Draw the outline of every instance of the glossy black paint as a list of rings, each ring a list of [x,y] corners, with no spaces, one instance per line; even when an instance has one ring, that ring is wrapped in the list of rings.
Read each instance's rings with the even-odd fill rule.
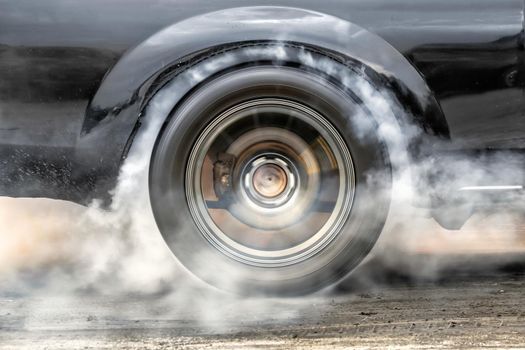
[[[525,149],[525,130],[523,0],[442,0],[369,0],[283,1],[127,0],[62,1],[0,0],[0,163],[0,194],[59,197],[85,203],[90,197],[103,197],[114,180],[140,113],[154,87],[162,82],[163,72],[191,62],[200,55],[241,42],[276,40],[296,42],[359,61],[375,79],[392,88],[398,99],[410,109],[429,133],[449,138],[450,142],[438,144],[444,150],[483,149]],[[283,9],[274,6],[289,6],[297,9]],[[246,9],[261,5],[273,7]]]

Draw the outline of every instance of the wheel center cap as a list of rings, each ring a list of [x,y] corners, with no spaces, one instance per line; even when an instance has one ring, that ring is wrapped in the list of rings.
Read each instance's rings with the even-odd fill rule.
[[[282,156],[277,154],[267,153],[249,162],[241,174],[241,194],[246,195],[246,197],[252,205],[265,210],[282,208],[284,204],[290,200],[296,191],[298,178],[296,170],[292,163]]]
[[[288,183],[288,179],[285,171],[279,166],[275,164],[264,164],[256,169],[253,175],[252,181],[254,189],[256,190],[258,194],[267,198],[273,198],[278,196],[283,193]]]

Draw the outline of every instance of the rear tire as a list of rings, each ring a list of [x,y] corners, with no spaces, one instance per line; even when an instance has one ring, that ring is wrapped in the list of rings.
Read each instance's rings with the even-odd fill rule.
[[[287,67],[261,64],[232,70],[216,76],[199,85],[173,112],[159,136],[151,158],[149,181],[151,202],[157,224],[164,238],[176,257],[194,274],[214,286],[239,293],[293,295],[304,294],[327,286],[341,278],[356,266],[370,250],[380,234],[388,213],[391,187],[391,173],[386,146],[377,135],[362,135],[361,129],[374,129],[377,123],[360,101],[337,82],[300,67]],[[353,116],[367,114],[368,118],[359,118],[359,126]]]

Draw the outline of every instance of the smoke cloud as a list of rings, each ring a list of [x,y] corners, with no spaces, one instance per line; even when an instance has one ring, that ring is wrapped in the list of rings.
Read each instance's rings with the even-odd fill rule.
[[[41,199],[0,198],[0,293],[40,293],[72,296],[87,292],[150,295],[161,295],[170,312],[191,309],[199,313],[204,323],[218,325],[221,315],[221,298],[234,298],[217,291],[203,292],[204,284],[189,274],[173,257],[157,229],[149,201],[147,178],[151,151],[162,124],[179,99],[194,85],[230,65],[237,59],[236,55],[260,59],[270,59],[278,64],[288,58],[289,50],[283,45],[261,49],[252,47],[206,60],[181,73],[164,87],[150,102],[142,120],[143,125],[122,168],[117,186],[112,193],[113,199],[110,211],[103,210],[96,201],[87,208],[64,202]],[[338,78],[347,89],[357,91],[378,122],[378,129],[371,130],[365,121],[370,115],[354,115],[352,122],[360,131],[360,138],[377,131],[388,146],[390,159],[395,171],[391,210],[384,232],[369,259],[379,259],[389,266],[401,267],[407,274],[421,278],[437,278],[447,261],[438,254],[499,253],[509,250],[516,252],[525,251],[525,239],[523,235],[523,206],[514,206],[513,211],[498,215],[492,213],[499,203],[482,203],[485,210],[479,213],[460,232],[443,230],[430,218],[428,209],[418,208],[413,204],[427,201],[429,196],[439,198],[445,191],[470,185],[512,183],[523,177],[523,165],[507,153],[497,158],[505,171],[494,174],[485,170],[483,157],[461,157],[449,165],[450,173],[431,174],[436,168],[437,158],[425,158],[415,163],[407,156],[407,145],[422,132],[417,126],[406,122],[401,124],[396,116],[408,113],[385,92],[376,90],[366,79],[333,60],[315,58],[304,49],[297,58],[305,68],[323,72]],[[424,196],[416,190],[413,182],[436,178],[442,180],[418,185],[428,191]],[[413,263],[411,256],[431,254],[433,258]],[[195,290],[201,290],[198,307],[187,302],[195,299]],[[293,317],[283,308],[272,317]],[[265,303],[262,299],[255,304],[264,307]]]

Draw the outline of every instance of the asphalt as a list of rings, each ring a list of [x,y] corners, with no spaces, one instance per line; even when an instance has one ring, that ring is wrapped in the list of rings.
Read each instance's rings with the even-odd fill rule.
[[[457,266],[443,270],[439,279],[427,280],[393,271],[378,260],[369,261],[337,287],[306,297],[285,299],[273,298],[239,298],[199,286],[182,286],[154,294],[104,294],[85,291],[61,295],[55,291],[51,294],[44,290],[36,291],[30,294],[4,292],[0,300],[0,349],[160,349],[177,348],[198,349],[202,348],[223,349],[248,348],[302,348],[306,349],[361,348],[525,348],[525,291],[524,256],[514,256],[503,263],[499,255],[470,257],[468,263],[457,258]],[[413,259],[426,259],[420,256]]]

